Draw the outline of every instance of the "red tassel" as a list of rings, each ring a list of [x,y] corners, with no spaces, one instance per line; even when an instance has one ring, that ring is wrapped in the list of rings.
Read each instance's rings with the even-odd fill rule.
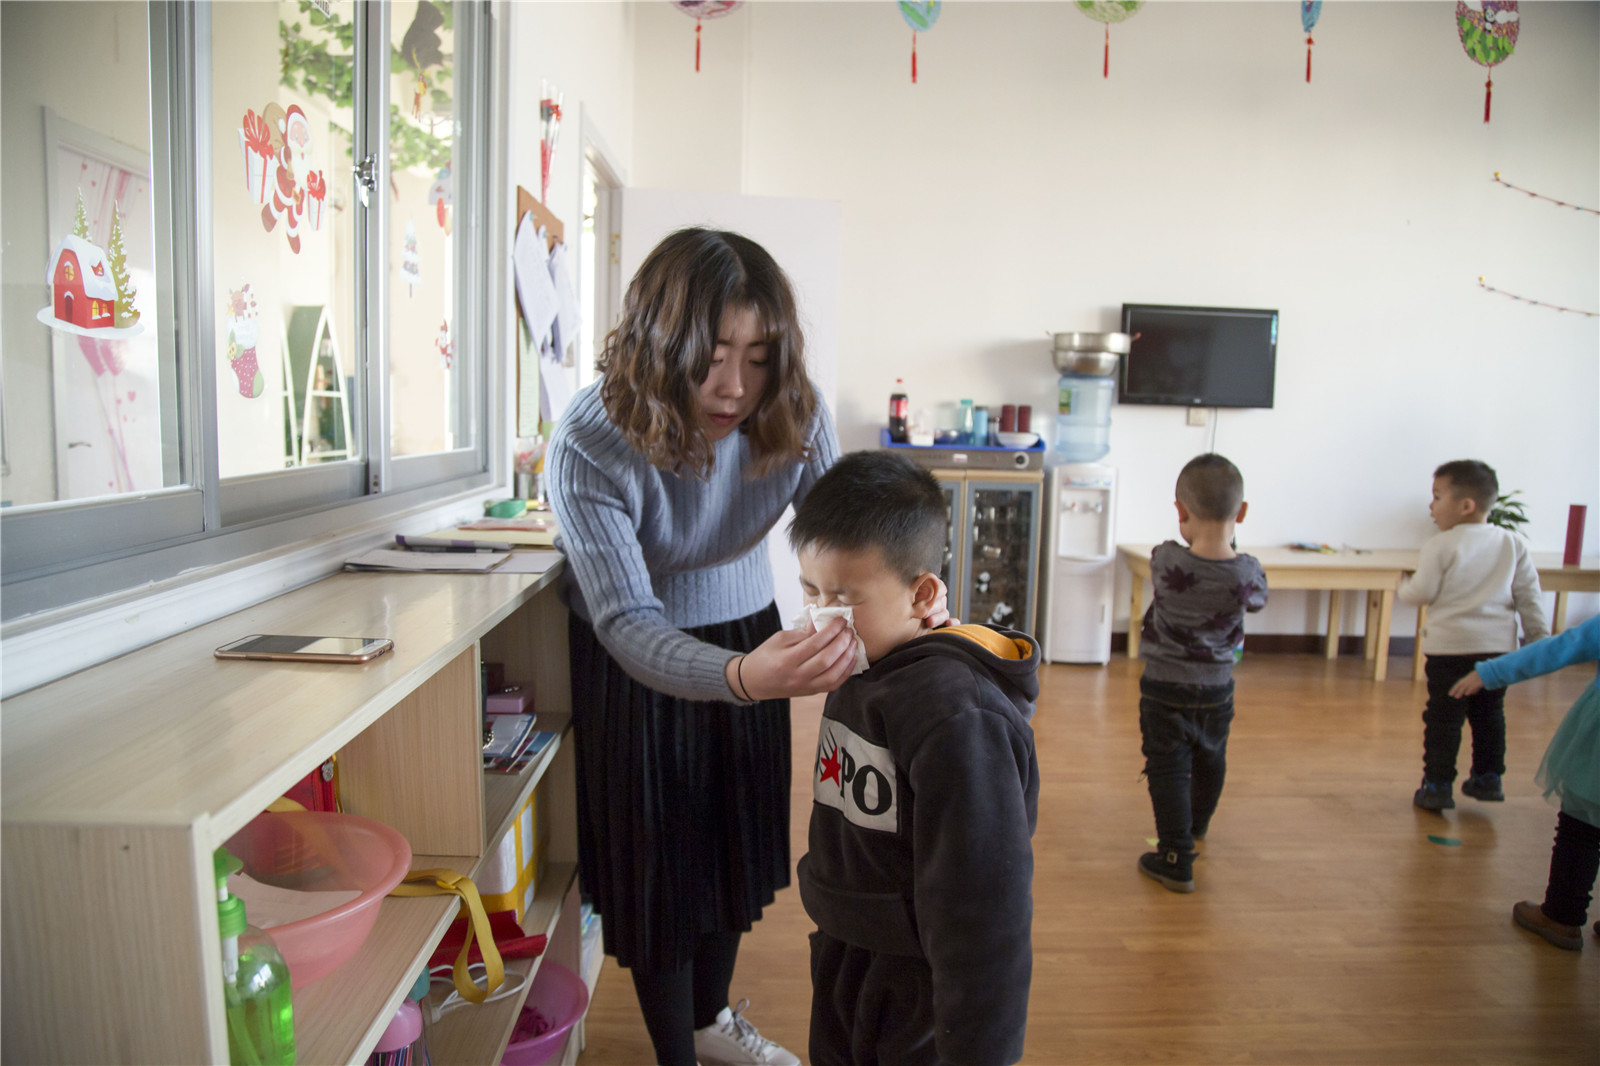
[[[1312,49],[1313,41],[1312,37],[1308,35],[1307,41],[1306,74],[1306,81],[1309,85],[1311,81],[1312,59]]]
[[[914,85],[918,82],[916,43],[917,35],[915,29],[913,32],[913,43],[911,55],[911,80]]]
[[[701,53],[701,21],[697,18],[696,29],[695,68],[696,73],[700,73]]]
[[[1103,69],[1103,78],[1109,78],[1109,22],[1105,24],[1105,39]]]
[[[1483,120],[1486,125],[1490,122],[1490,114],[1492,91],[1492,74],[1486,78],[1486,86],[1484,116]]]

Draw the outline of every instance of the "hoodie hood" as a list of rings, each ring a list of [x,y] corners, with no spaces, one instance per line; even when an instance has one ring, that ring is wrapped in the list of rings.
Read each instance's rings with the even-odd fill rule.
[[[934,657],[956,658],[982,667],[1026,721],[1032,719],[1039,690],[1037,673],[1041,658],[1039,644],[1021,631],[985,624],[967,624],[941,628],[902,644],[874,663],[865,676],[883,675],[925,658]]]

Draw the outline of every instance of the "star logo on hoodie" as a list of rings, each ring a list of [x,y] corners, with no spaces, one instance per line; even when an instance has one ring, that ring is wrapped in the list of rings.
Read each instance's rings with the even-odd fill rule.
[[[818,784],[831,780],[842,787],[842,781],[840,776],[841,762],[838,756],[838,746],[835,742],[831,750],[827,751],[819,761],[821,772]]]

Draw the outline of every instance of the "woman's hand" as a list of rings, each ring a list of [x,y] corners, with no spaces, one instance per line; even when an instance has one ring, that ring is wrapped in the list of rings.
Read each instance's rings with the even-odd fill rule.
[[[753,701],[818,694],[835,690],[850,676],[855,664],[855,637],[841,618],[830,619],[820,630],[781,630],[748,654],[729,661],[724,673],[734,693],[746,696]]]
[[[1449,691],[1449,696],[1453,698],[1462,698],[1473,695],[1483,690],[1485,686],[1479,674],[1474,670],[1456,682]]]

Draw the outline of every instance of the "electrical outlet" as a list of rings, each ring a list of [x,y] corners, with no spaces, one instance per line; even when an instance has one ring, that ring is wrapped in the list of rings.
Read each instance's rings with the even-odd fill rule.
[[[1207,409],[1200,407],[1191,407],[1187,409],[1187,424],[1191,426],[1197,426],[1202,427],[1207,425]]]

